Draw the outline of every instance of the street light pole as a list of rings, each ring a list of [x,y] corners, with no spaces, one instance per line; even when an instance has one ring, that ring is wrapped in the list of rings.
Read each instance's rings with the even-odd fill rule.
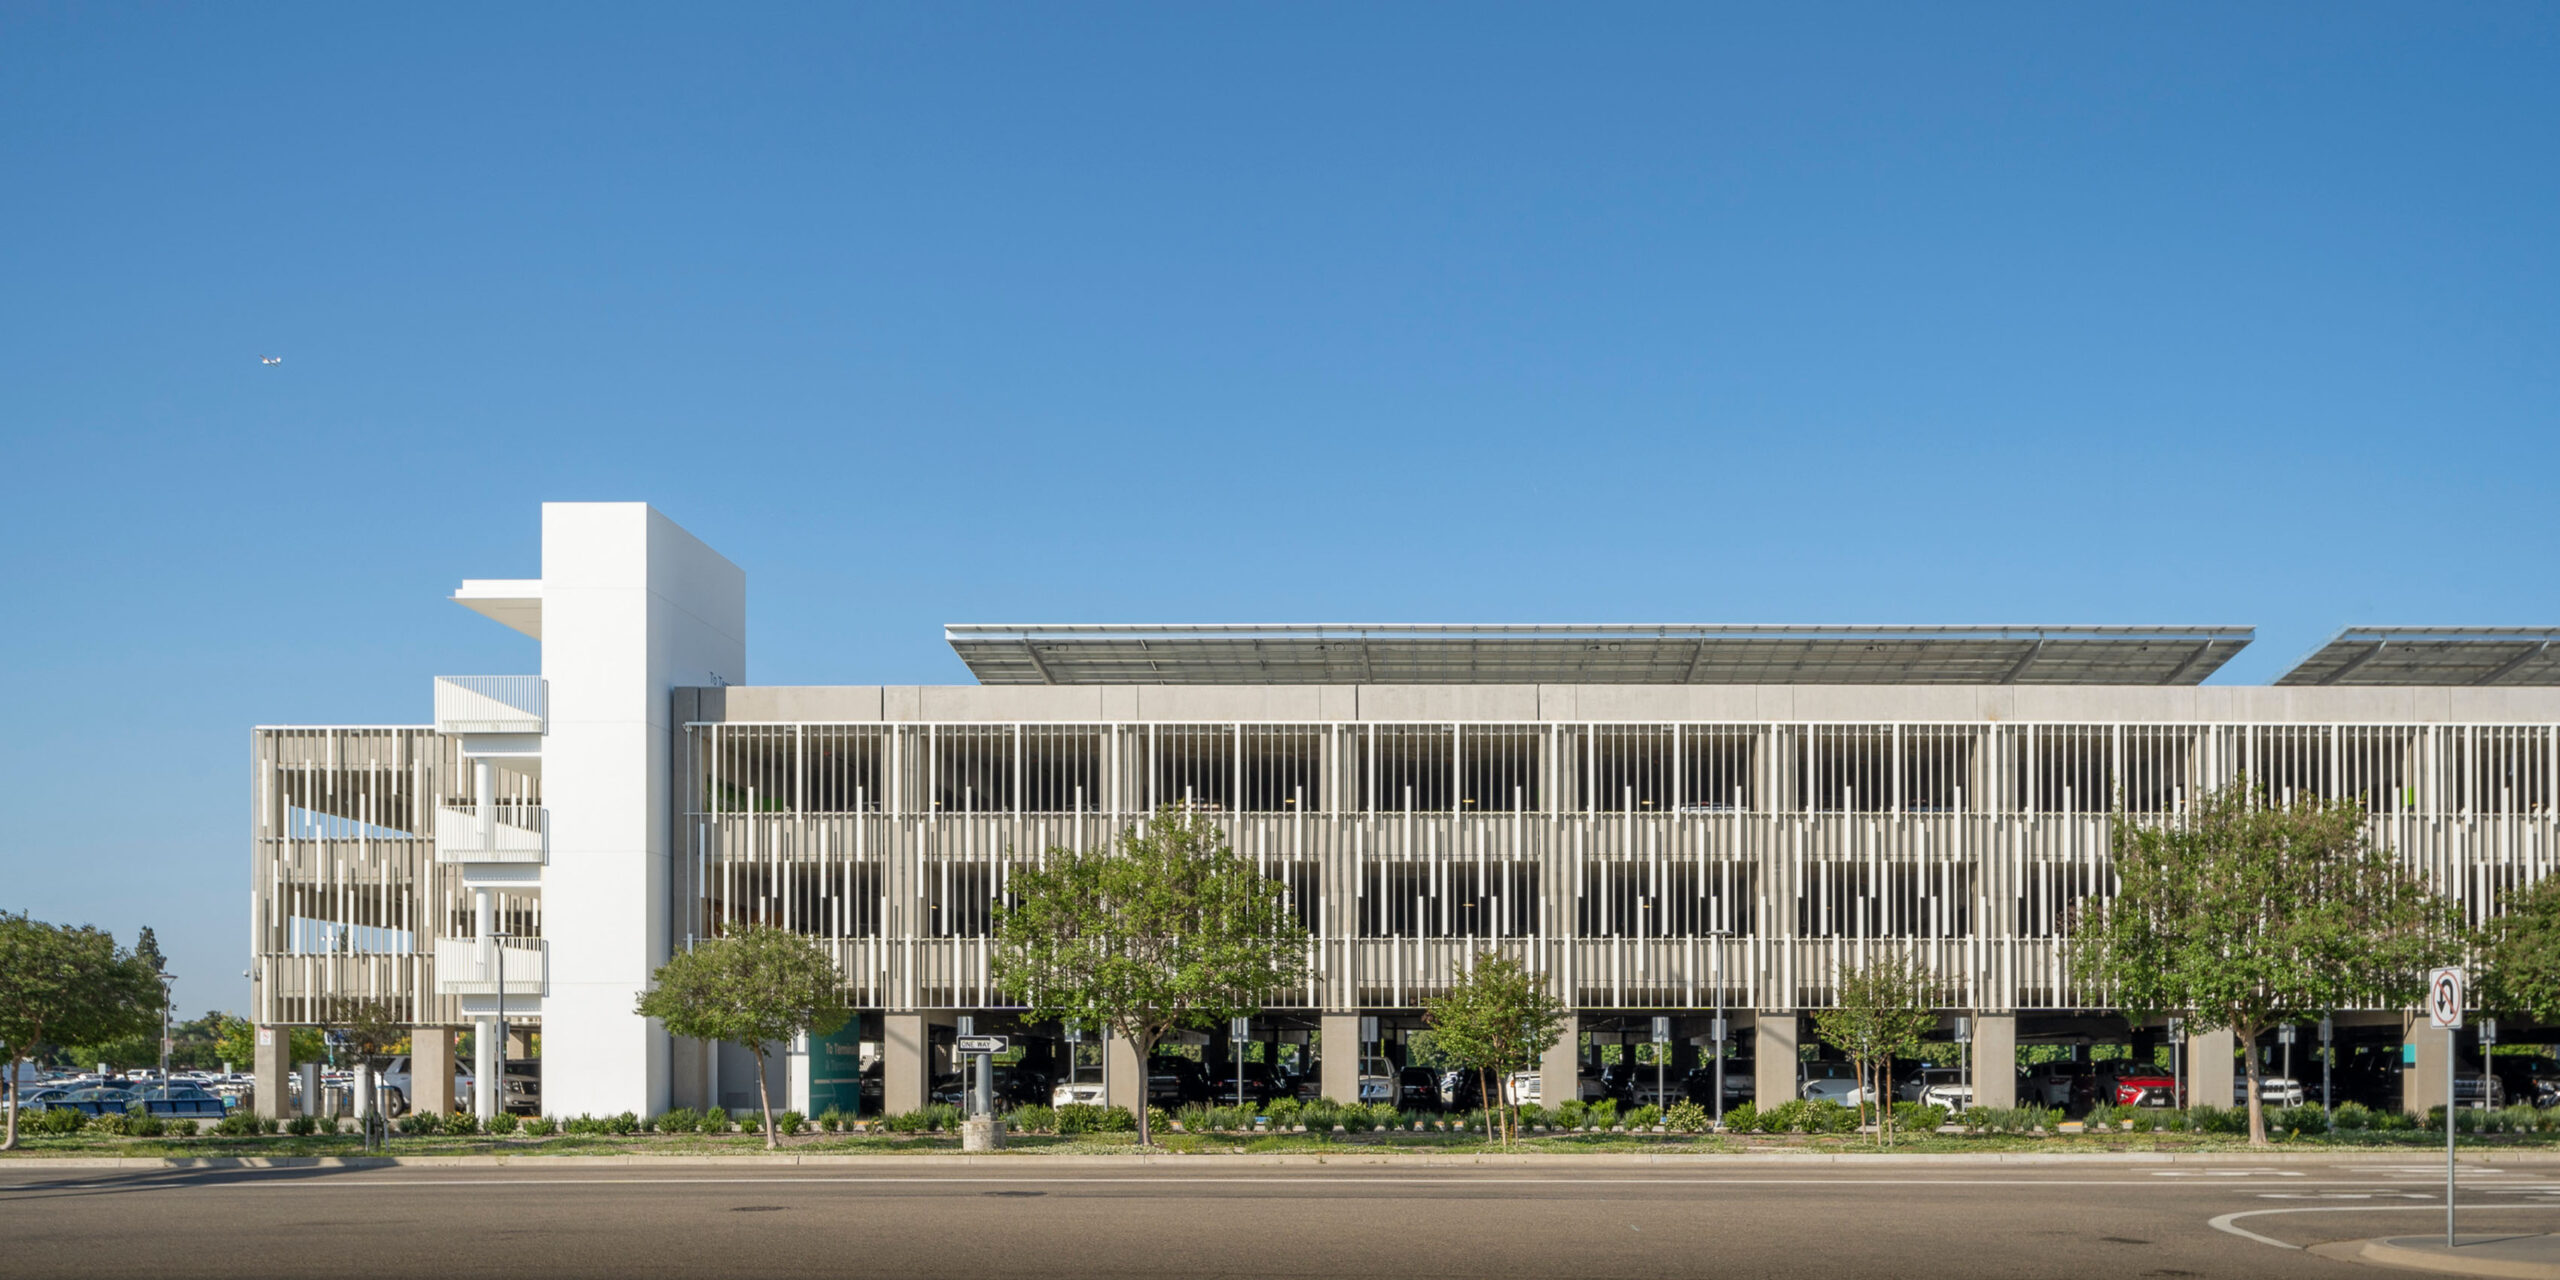
[[[1725,1056],[1726,1022],[1723,1002],[1722,973],[1722,954],[1725,940],[1731,936],[1729,930],[1713,929],[1708,934],[1714,949],[1711,982],[1713,987],[1714,1013],[1710,1028],[1714,1054],[1713,1082],[1713,1120],[1715,1129],[1721,1131],[1725,1090]]]
[[[163,1020],[162,1035],[160,1039],[159,1070],[162,1085],[166,1086],[169,1082],[170,1030],[172,1000],[169,987],[175,976],[164,971],[159,974],[163,991]]]

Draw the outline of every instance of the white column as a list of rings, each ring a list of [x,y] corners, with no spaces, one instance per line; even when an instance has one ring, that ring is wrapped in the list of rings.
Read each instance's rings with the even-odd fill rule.
[[[503,1050],[495,1017],[485,1016],[475,1019],[473,1113],[484,1122],[494,1117],[502,1091],[502,1068]],[[481,974],[496,978],[502,958],[498,952],[491,891],[485,887],[473,888],[474,927]],[[477,761],[483,781],[481,819],[484,831],[490,820],[485,788],[487,761]]]
[[[474,786],[475,826],[479,842],[478,848],[485,851],[491,848],[494,842],[494,786],[492,761],[486,757],[475,757],[472,762]]]

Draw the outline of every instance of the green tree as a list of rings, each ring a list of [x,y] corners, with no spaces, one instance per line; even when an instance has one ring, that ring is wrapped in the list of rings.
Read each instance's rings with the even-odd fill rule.
[[[1304,981],[1309,936],[1290,908],[1287,890],[1233,852],[1214,821],[1188,809],[1166,806],[1145,823],[1130,826],[1107,847],[1080,851],[1052,846],[1035,865],[1019,867],[1011,874],[1012,903],[998,908],[995,982],[1028,1005],[1031,1018],[1105,1029],[1130,1041],[1144,1064],[1161,1038],[1179,1026],[1207,1026],[1257,1012],[1268,995]],[[1144,1104],[1138,1108],[1138,1142],[1152,1143]]]
[[[1510,1073],[1531,1067],[1560,1034],[1567,1011],[1543,977],[1532,973],[1515,958],[1491,951],[1477,953],[1464,975],[1443,994],[1426,1002],[1424,1015],[1440,1059],[1460,1069],[1475,1072],[1488,1109],[1499,1118],[1499,1139],[1508,1146],[1518,1132],[1517,1107],[1506,1082]],[[1568,1092],[1577,1086],[1569,1080],[1563,1086]]]
[[[2231,1030],[2245,1047],[2250,1142],[2266,1144],[2256,1040],[2273,1027],[2357,1004],[2414,1004],[2427,966],[2453,954],[2455,917],[2450,906],[2405,870],[2395,855],[2371,844],[2361,803],[2308,797],[2275,806],[2246,778],[2197,796],[2186,809],[2156,821],[2136,821],[2119,809],[2112,822],[2111,849],[2117,892],[2081,906],[2068,952],[2074,980],[2138,1016],[2182,1012],[2196,1031]]]
[[[1927,966],[1914,956],[1896,949],[1874,952],[1867,961],[1843,967],[1838,973],[1836,1006],[1815,1011],[1812,1016],[1819,1038],[1851,1056],[1860,1086],[1860,1121],[1863,1125],[1869,1101],[1878,1106],[1877,1145],[1890,1143],[1893,1093],[1892,1062],[1897,1057],[1916,1055],[1925,1036],[1935,1029],[1935,981]]]
[[[662,1021],[671,1033],[689,1038],[736,1043],[754,1053],[766,1146],[779,1146],[765,1068],[771,1050],[803,1034],[824,1037],[841,1028],[850,1015],[842,999],[844,978],[832,954],[814,939],[767,925],[755,925],[699,944],[671,958],[654,973],[652,988],[638,996],[636,1012]]]
[[[247,1019],[226,1014],[207,1016],[219,1018],[213,1040],[213,1055],[216,1062],[227,1061],[242,1069],[252,1069],[256,1056],[254,1025]],[[287,1030],[286,1065],[324,1061],[328,1055],[324,1032],[318,1027],[292,1027]]]
[[[2481,1007],[2547,1025],[2560,1020],[2560,877],[2547,876],[2526,890],[2509,896],[2502,905],[2502,914],[2482,927],[2475,936],[2473,951],[2478,972],[2477,997]]]
[[[155,1027],[160,996],[157,975],[130,952],[117,947],[110,933],[87,926],[59,926],[33,920],[24,913],[0,913],[0,1042],[6,1045],[7,1115],[0,1150],[14,1149],[17,1143],[18,1080],[24,1065],[43,1044],[108,1040]]]
[[[407,1050],[410,1034],[401,1005],[386,997],[356,997],[339,1002],[330,1025],[340,1031],[352,1057],[367,1068],[371,1089],[376,1095],[356,1102],[368,1150],[379,1137],[387,1140],[389,1116],[375,1104],[381,1087],[381,1075],[393,1057]],[[306,1105],[315,1105],[317,1100],[306,1099]]]

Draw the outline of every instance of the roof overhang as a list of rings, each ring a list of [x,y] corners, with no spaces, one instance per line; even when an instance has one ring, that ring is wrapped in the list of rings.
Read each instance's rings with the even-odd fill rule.
[[[2560,627],[2348,627],[2302,659],[2274,682],[2279,685],[2560,687]]]
[[[454,602],[484,615],[536,640],[542,637],[542,581],[535,580],[465,580],[450,597]]]
[[[2191,685],[2199,683],[2252,640],[2249,627],[2091,626],[1844,626],[1696,624],[1189,624],[947,625],[946,640],[984,685],[1596,684]]]

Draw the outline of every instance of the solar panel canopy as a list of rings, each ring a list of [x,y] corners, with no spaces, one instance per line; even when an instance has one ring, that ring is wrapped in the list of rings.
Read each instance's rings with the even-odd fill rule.
[[[2248,627],[2090,626],[1847,626],[1630,624],[1585,625],[1277,624],[1147,625],[948,625],[945,638],[983,685],[1585,684],[2192,685],[2202,681],[2251,641]]]
[[[2276,680],[2277,685],[2560,687],[2560,627],[2352,627],[2344,629]]]

